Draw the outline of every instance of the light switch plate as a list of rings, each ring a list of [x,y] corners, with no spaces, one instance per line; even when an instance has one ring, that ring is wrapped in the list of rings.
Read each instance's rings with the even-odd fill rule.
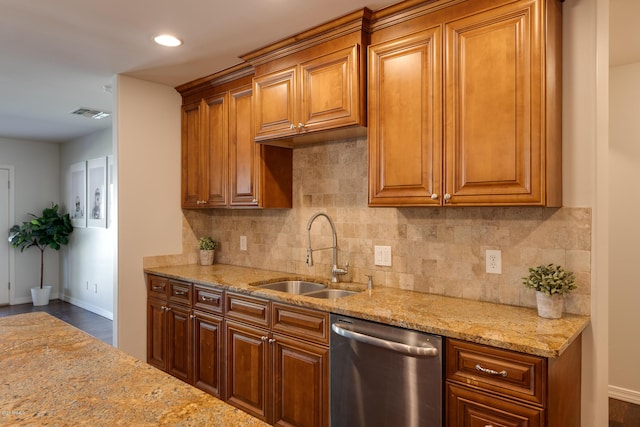
[[[391,257],[391,246],[374,246],[374,261],[375,265],[380,266],[392,266]]]
[[[247,237],[245,236],[240,236],[240,250],[243,251],[247,251]]]

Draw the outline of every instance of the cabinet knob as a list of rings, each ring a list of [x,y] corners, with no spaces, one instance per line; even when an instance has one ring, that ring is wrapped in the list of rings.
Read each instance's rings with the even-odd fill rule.
[[[265,342],[269,339],[268,338],[267,336],[261,336],[261,341]]]
[[[253,198],[255,199],[252,199],[252,203],[257,203],[257,199]]]
[[[430,199],[436,200],[440,197],[439,196],[437,193],[433,193],[430,197],[432,198]]]
[[[291,130],[295,130],[296,128],[297,127],[293,124],[291,124],[290,127]]]
[[[276,340],[274,339],[270,339],[268,340],[269,344],[272,344],[276,342]]]
[[[306,125],[302,123],[298,123],[298,129],[302,129],[306,127]]]
[[[190,317],[191,319],[195,319],[198,317],[194,314],[191,314]]]
[[[169,311],[173,310],[169,307],[165,307],[165,311],[169,312]]]
[[[445,202],[448,202],[451,198],[452,196],[448,193],[444,194],[444,198],[443,196]]]
[[[162,312],[166,311],[167,307],[165,306],[161,306],[161,311],[164,311]]]

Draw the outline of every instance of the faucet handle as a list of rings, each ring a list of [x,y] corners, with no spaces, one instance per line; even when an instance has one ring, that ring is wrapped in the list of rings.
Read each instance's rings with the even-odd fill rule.
[[[367,285],[367,289],[370,290],[371,290],[373,285],[372,280],[372,275],[366,275],[364,276],[368,278]]]

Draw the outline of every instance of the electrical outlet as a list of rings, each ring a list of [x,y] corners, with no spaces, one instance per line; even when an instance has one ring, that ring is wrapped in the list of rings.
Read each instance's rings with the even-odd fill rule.
[[[502,274],[501,254],[501,250],[486,250],[486,273],[495,274]]]
[[[374,246],[374,261],[375,265],[382,266],[392,266],[391,257],[391,246]]]
[[[243,251],[247,251],[247,237],[245,236],[240,236],[240,250]]]

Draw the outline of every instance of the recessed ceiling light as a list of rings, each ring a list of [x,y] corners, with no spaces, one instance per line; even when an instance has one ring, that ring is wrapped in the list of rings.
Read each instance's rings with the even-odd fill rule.
[[[174,47],[180,46],[183,42],[181,40],[171,35],[167,35],[165,34],[163,35],[159,35],[155,37],[154,36],[154,41],[159,44],[163,46]]]

